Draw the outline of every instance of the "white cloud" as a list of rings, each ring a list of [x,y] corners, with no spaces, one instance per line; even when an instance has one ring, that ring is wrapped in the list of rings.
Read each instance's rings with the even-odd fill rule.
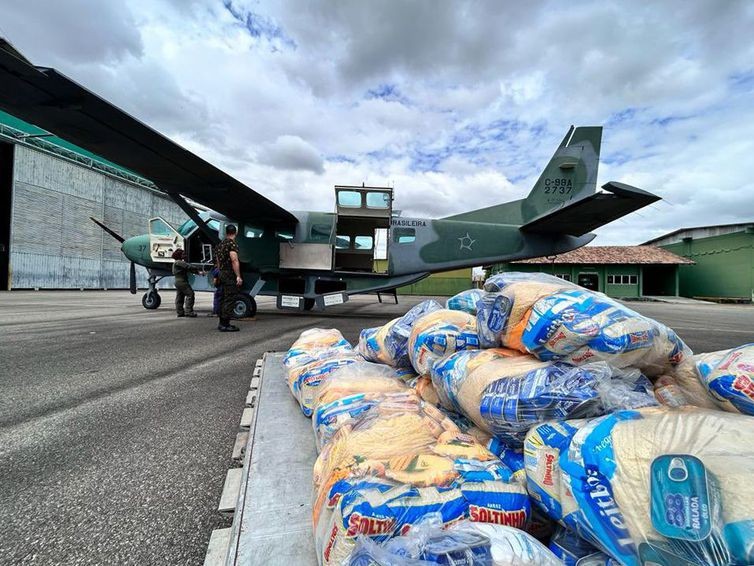
[[[230,11],[222,0],[127,0],[123,2],[75,0],[71,3],[7,0],[0,11],[0,29],[37,64],[55,66],[287,208],[333,209],[332,185],[364,182],[396,186],[396,206],[406,214],[443,216],[524,196],[570,124],[605,125],[600,183],[618,179],[664,196],[666,201],[600,229],[597,243],[636,243],[681,226],[753,220],[754,191],[745,166],[754,148],[754,44],[749,39],[754,22],[754,4],[741,1],[666,2],[645,4],[615,0],[605,2],[439,3],[430,0],[371,2],[233,0]]]
[[[270,165],[278,169],[287,170],[298,170],[311,171],[318,174],[324,173],[323,161],[319,153],[313,146],[297,136],[285,135],[277,138],[273,143],[265,145],[258,151],[257,159],[260,163]]]

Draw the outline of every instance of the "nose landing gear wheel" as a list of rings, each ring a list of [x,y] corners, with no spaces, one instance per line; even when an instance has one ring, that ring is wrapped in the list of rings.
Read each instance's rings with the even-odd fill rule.
[[[158,309],[161,303],[161,297],[157,292],[149,291],[143,295],[142,300],[142,304],[145,309],[152,310]]]
[[[233,311],[234,318],[247,318],[255,316],[257,309],[257,305],[255,299],[248,295],[239,295],[236,300]]]

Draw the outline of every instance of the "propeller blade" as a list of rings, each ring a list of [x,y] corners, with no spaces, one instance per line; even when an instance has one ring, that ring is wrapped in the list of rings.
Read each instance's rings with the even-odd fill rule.
[[[137,290],[136,279],[136,267],[133,261],[130,264],[130,282],[129,280],[130,285],[129,289],[131,294],[136,294]]]
[[[90,217],[90,221],[91,220],[106,232],[121,243],[125,242],[125,238],[105,225],[103,223],[92,217]]]

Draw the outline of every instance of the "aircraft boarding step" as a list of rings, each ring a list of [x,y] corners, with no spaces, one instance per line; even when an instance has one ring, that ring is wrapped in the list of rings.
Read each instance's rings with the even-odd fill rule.
[[[288,390],[281,353],[267,353],[256,362],[232,455],[234,461],[243,461],[243,467],[229,469],[218,509],[219,513],[234,514],[231,528],[217,529],[211,533],[204,566],[288,566],[292,564],[307,566],[317,564],[311,525],[311,476],[316,454],[310,420],[303,416],[298,405]]]

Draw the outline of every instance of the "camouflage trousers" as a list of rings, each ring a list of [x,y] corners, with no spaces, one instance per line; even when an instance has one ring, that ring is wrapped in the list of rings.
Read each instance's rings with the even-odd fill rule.
[[[227,326],[232,318],[236,300],[239,293],[239,289],[236,283],[236,275],[232,272],[220,271],[220,277],[222,293],[220,309],[220,318],[219,322],[221,326]]]
[[[191,286],[187,282],[175,281],[176,294],[175,305],[176,313],[179,315],[189,314],[194,312],[195,295]],[[185,305],[185,311],[184,308],[184,303]]]

